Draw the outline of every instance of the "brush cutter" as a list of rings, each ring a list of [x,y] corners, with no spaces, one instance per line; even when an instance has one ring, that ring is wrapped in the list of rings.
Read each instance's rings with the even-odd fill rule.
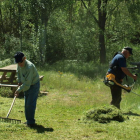
[[[138,95],[138,94],[134,93],[133,91],[131,91],[135,84],[135,79],[132,85],[129,86],[129,85],[124,84],[123,86],[122,84],[119,83],[115,80],[115,75],[114,74],[108,74],[108,75],[106,75],[106,77],[104,78],[104,81],[103,81],[105,85],[109,86],[110,87],[115,84],[122,88],[122,89],[126,90],[127,92],[131,92],[135,94]],[[137,75],[137,74],[136,75]],[[140,95],[139,96],[140,96]]]
[[[132,91],[133,88],[135,83],[135,79],[134,82],[131,86],[128,86],[132,88],[130,89],[132,90],[128,91],[136,95],[140,96],[140,95]]]
[[[140,95],[132,91],[133,88],[135,84],[135,79],[133,83],[133,84],[129,86],[125,84],[125,85],[120,84],[116,82],[114,75],[112,76],[107,76],[105,77],[103,82],[106,83],[104,84],[110,87],[115,84],[119,86],[128,92],[130,92],[138,96],[140,96]],[[114,78],[109,78],[112,77]]]
[[[128,92],[130,92],[132,87],[133,86],[129,86],[125,84],[126,85],[123,85],[119,83],[115,80],[115,75],[110,73],[111,74],[107,74],[106,77],[105,76],[103,83],[104,81],[104,84],[110,87],[115,84],[119,86],[123,89],[127,91]],[[133,83],[133,85],[134,85],[134,84]]]
[[[132,91],[129,91],[135,94],[136,95],[140,96],[140,95]]]
[[[4,119],[4,117],[0,117],[0,121],[7,122],[9,122],[12,123],[10,122],[15,123],[21,123],[21,120],[14,119],[8,118],[13,107],[14,103],[16,99],[16,96],[15,96],[12,103],[7,115]]]

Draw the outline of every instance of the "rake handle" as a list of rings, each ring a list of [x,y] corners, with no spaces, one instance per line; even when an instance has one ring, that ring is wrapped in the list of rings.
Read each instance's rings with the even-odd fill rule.
[[[12,103],[8,113],[6,117],[7,118],[8,118],[13,106],[16,98],[16,96],[15,96]]]

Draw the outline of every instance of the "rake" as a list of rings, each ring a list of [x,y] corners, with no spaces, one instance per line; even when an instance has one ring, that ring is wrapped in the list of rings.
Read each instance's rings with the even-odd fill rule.
[[[5,122],[18,124],[21,123],[21,120],[14,119],[8,118],[11,111],[13,107],[16,97],[17,96],[15,96],[12,103],[10,108],[6,117],[0,117],[0,121]]]

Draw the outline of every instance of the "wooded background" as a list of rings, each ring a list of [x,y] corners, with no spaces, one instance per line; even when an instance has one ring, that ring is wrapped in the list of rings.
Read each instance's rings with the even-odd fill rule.
[[[60,60],[78,60],[87,62],[91,61],[103,64],[109,62],[115,52],[121,51],[123,47],[128,46],[133,48],[133,52],[134,54],[131,60],[136,61],[140,61],[139,55],[140,51],[139,47],[140,41],[140,0],[0,0],[0,59],[1,61],[7,58],[13,59],[14,54],[18,51],[23,51],[26,55],[28,59],[37,64],[43,64],[45,63],[52,64]]]

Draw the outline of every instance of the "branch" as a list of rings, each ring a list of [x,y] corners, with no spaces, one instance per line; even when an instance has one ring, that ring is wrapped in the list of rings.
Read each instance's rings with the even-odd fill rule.
[[[110,14],[114,13],[112,12],[115,11],[115,9],[119,6],[121,2],[119,2],[112,10],[111,8]]]
[[[90,10],[89,11],[84,1],[82,0],[80,1],[82,2],[84,6],[89,12],[93,17],[96,23],[97,23],[99,27],[100,29],[99,22],[97,19]]]

